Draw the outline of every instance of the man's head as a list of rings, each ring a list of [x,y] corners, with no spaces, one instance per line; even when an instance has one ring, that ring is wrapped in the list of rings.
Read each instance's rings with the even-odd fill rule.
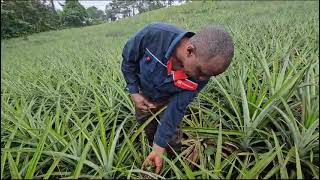
[[[226,70],[230,64],[234,54],[234,47],[233,42],[231,37],[224,29],[210,26],[206,27],[186,41],[182,47],[180,48],[178,58],[187,75],[196,79],[203,80],[207,80],[212,76],[216,76],[220,74]]]

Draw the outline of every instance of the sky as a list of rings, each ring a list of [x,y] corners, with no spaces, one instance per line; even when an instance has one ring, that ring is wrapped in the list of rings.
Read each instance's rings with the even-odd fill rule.
[[[79,0],[80,4],[84,6],[86,8],[93,6],[97,7],[99,9],[104,11],[105,9],[106,4],[107,4],[110,2],[106,0],[99,0],[101,1],[97,0],[98,1],[90,0],[87,1],[83,0]],[[56,9],[58,9],[62,10],[62,8],[59,4],[58,2],[62,3],[63,5],[65,2],[65,0],[55,0],[54,3]]]

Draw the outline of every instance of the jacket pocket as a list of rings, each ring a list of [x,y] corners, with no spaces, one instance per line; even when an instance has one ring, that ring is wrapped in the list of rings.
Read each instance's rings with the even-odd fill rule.
[[[143,78],[147,81],[155,85],[155,86],[160,84],[164,79],[166,76],[165,72],[166,68],[167,67],[164,67],[162,62],[150,51],[149,51],[146,47],[145,52],[141,60],[140,61],[140,68],[141,78]]]

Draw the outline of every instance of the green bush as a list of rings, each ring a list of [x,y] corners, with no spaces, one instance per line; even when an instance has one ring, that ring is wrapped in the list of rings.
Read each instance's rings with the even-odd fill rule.
[[[88,16],[88,15],[85,8],[77,1],[66,1],[66,3],[64,6],[62,16],[62,25],[65,26],[83,26],[87,24],[86,19]]]
[[[1,3],[1,38],[17,37],[18,36],[26,35],[37,32],[41,32],[56,29],[58,29],[60,24],[59,19],[59,15],[47,5],[43,4],[38,0],[26,0],[24,1],[5,1]]]

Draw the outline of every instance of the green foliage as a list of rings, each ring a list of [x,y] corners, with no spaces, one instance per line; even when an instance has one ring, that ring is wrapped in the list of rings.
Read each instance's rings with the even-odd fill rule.
[[[91,6],[93,7],[90,7],[86,9],[88,15],[89,21],[90,19],[92,23],[93,21],[93,23],[106,20],[106,16],[103,11],[96,8],[97,7]]]
[[[164,7],[165,7],[164,4],[160,3],[162,2],[158,0],[151,0],[146,2],[148,2],[148,11],[154,10],[157,9]],[[172,2],[170,1],[169,1],[170,3]]]
[[[11,1],[8,0],[1,3],[1,38],[15,37],[30,34],[36,32],[40,32],[59,28],[59,17],[55,11],[53,11],[51,7],[42,3],[40,0]]]
[[[73,28],[30,35],[27,41],[21,37],[1,41],[1,179],[19,178],[46,178],[141,179],[146,175],[156,178],[234,179],[238,178],[260,179],[264,178],[277,179],[319,179],[319,30],[318,1],[301,2],[269,1],[260,2],[212,1],[197,1],[177,7],[163,8],[121,21],[82,28]],[[218,24],[223,26],[231,33],[235,43],[235,56],[229,69],[224,73],[211,79],[209,83],[190,106],[181,124],[185,136],[182,152],[174,159],[165,158],[165,163],[160,175],[140,170],[143,161],[151,149],[143,132],[144,128],[161,113],[164,109],[150,117],[142,126],[138,126],[134,114],[134,107],[129,95],[124,91],[125,82],[120,70],[121,54],[123,46],[130,36],[148,23],[157,21],[171,23],[195,32],[205,25]]]
[[[136,2],[136,6],[139,12],[140,13],[141,13],[154,10],[159,9],[165,7],[165,3],[164,1],[156,0],[149,0],[147,1],[140,1]],[[167,4],[168,6],[172,5],[172,0],[169,0]]]
[[[1,5],[1,38],[8,38],[12,37],[25,36],[34,33],[46,31],[51,30],[55,30],[67,27],[74,27],[102,23],[106,18],[103,11],[95,9],[92,7],[87,10],[76,0],[67,0],[64,5],[63,11],[57,10],[59,11],[54,10],[53,1],[51,0],[49,5],[44,3],[46,1],[40,0],[35,0],[13,1],[5,0]],[[90,13],[90,16],[87,14]]]
[[[61,19],[62,19],[62,24],[65,26],[83,26],[87,24],[88,22],[86,21],[88,16],[88,15],[85,8],[77,1],[79,0],[66,0],[65,4],[63,8],[63,11]]]
[[[106,6],[106,12],[100,10],[93,6],[86,9],[80,4],[78,0],[66,0],[64,4],[58,3],[63,7],[63,11],[55,10],[53,0],[11,0],[4,0],[1,5],[1,38],[6,38],[24,36],[34,33],[71,27],[76,27],[99,24],[103,23],[109,19],[113,21],[117,20],[118,17],[123,18],[136,15],[138,10],[140,13],[157,9],[164,7],[164,2],[156,1],[125,1],[113,0],[110,4]],[[172,1],[168,1],[168,5],[170,5]]]
[[[123,15],[121,16],[126,17],[131,16],[131,11],[132,5],[136,3],[137,2],[132,1],[128,1],[112,0],[106,7],[105,13],[106,11],[107,18],[110,18],[112,22],[113,21],[117,20],[117,16]]]
[[[106,10],[105,10],[107,18],[113,21],[117,20],[117,16],[123,16],[123,18],[133,16],[137,14],[137,9],[139,13],[139,14],[145,12],[155,10],[164,7],[165,7],[166,2],[169,7],[172,4],[172,0],[169,0],[168,2],[157,0],[152,0],[144,1],[138,0],[140,1],[136,1],[124,0],[126,1],[120,0],[112,0],[109,5],[106,5]]]

